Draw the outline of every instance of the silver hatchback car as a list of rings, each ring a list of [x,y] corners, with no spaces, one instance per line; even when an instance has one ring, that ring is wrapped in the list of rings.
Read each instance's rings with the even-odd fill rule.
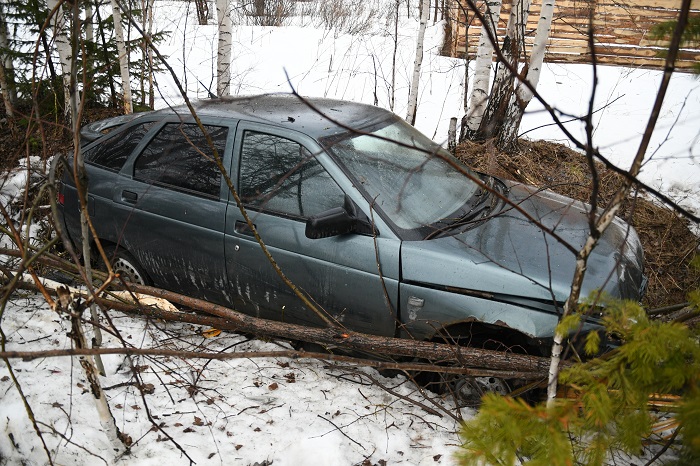
[[[573,276],[575,257],[572,251],[581,247],[587,235],[587,205],[552,193],[474,172],[391,112],[373,106],[327,99],[302,100],[286,94],[202,101],[195,106],[207,134],[202,133],[185,107],[165,109],[119,120],[99,122],[83,129],[83,152],[88,178],[88,210],[100,241],[114,253],[115,267],[130,279],[219,303],[259,317],[309,325],[324,324],[283,282],[261,250],[214,161],[209,135],[257,231],[286,275],[333,319],[354,331],[429,340],[444,332],[471,345],[486,346],[497,341],[533,354],[545,354]],[[644,286],[642,246],[633,228],[618,219],[606,232],[589,261],[583,295],[599,289],[616,298],[640,300]],[[80,242],[79,205],[74,180],[66,174],[61,190],[63,221],[73,242]]]

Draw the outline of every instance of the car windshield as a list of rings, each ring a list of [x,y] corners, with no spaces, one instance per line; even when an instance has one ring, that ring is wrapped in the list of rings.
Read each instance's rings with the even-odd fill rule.
[[[415,230],[444,221],[467,203],[478,190],[478,185],[457,169],[455,165],[469,173],[468,168],[453,157],[445,150],[398,117],[393,117],[362,130],[363,134],[348,133],[324,142],[330,151],[353,179],[365,192],[376,208],[380,209],[396,227],[406,230]]]

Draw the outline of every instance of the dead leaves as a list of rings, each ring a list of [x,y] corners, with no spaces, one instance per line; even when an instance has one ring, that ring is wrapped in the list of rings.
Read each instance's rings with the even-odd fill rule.
[[[214,328],[210,328],[210,329],[202,331],[202,336],[207,339],[216,337],[220,335],[222,331],[218,329]]]
[[[187,427],[182,431],[185,433],[189,433],[196,432],[195,426],[196,427],[212,426],[212,422],[206,422],[201,418],[195,415],[193,418],[192,426]],[[182,427],[184,424],[178,422],[173,425],[176,427]]]

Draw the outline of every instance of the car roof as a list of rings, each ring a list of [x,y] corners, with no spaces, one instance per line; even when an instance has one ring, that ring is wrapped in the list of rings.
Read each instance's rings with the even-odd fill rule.
[[[267,94],[255,96],[220,98],[196,101],[193,106],[200,117],[226,118],[239,119],[285,127],[303,132],[316,139],[347,132],[347,128],[362,129],[379,121],[398,117],[384,109],[370,105],[347,101],[322,98],[305,98],[290,94]],[[160,110],[151,114],[190,114],[186,105]]]

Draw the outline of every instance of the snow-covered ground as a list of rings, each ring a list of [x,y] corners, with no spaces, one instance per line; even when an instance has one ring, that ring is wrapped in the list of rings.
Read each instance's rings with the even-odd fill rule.
[[[401,376],[386,379],[373,370],[355,370],[314,360],[288,360],[280,358],[239,359],[224,361],[184,360],[175,357],[137,358],[133,359],[144,384],[152,384],[155,390],[143,399],[133,382],[131,369],[123,356],[103,356],[107,376],[102,379],[118,428],[134,440],[131,453],[117,458],[99,425],[94,401],[78,361],[67,357],[12,361],[13,368],[37,420],[56,465],[92,465],[103,464],[138,465],[188,464],[189,459],[148,420],[148,413],[196,464],[249,465],[266,461],[275,465],[357,465],[368,459],[373,463],[416,465],[452,464],[451,456],[458,446],[457,422],[433,405],[432,414],[372,384],[371,376],[400,395],[424,402],[414,386]],[[167,350],[258,352],[291,349],[287,344],[270,343],[225,333],[212,338],[202,337],[202,329],[188,324],[153,322],[112,312],[113,322],[129,345]],[[71,325],[52,312],[38,295],[20,293],[8,304],[3,321],[8,350],[26,351],[71,348],[66,334]],[[0,369],[0,464],[46,464],[46,455],[32,427],[20,398],[4,364]],[[105,340],[105,346],[122,346],[115,337]],[[455,408],[449,402],[438,400],[448,411]]]
[[[137,360],[143,380],[155,387],[142,401],[121,356],[104,357],[107,375],[103,380],[118,426],[135,441],[130,455],[116,459],[98,425],[96,411],[78,362],[65,357],[11,362],[57,464],[133,464],[137,465],[188,464],[188,458],[149,423],[146,410],[197,464],[250,464],[271,461],[276,465],[324,464],[331,465],[372,464],[454,464],[453,453],[458,449],[457,422],[448,416],[429,413],[396,395],[418,397],[414,386],[401,377],[385,378],[373,370],[355,371],[317,361],[266,358],[208,362],[163,357]],[[363,35],[350,35],[307,22],[280,28],[235,25],[231,91],[237,94],[298,91],[301,95],[330,97],[373,103],[389,108],[393,42],[387,8]],[[650,156],[642,176],[645,181],[672,193],[690,206],[700,207],[699,127],[700,82],[687,75],[674,76]],[[595,101],[596,115],[595,144],[617,164],[629,163],[643,131],[660,78],[659,72],[601,67]],[[156,4],[156,29],[172,31],[171,39],[161,47],[193,97],[206,98],[206,87],[215,88],[216,26],[197,26],[192,3],[163,1]],[[435,55],[441,44],[442,25],[429,24],[416,125],[436,141],[444,141],[450,117],[462,117],[464,61]],[[230,333],[204,339],[200,329],[188,325],[157,323],[113,313],[113,320],[127,341],[147,347],[209,351],[265,351],[280,348],[277,343],[254,341]],[[8,351],[69,348],[68,326],[34,294],[15,294],[1,318]],[[45,464],[46,456],[4,365],[0,370],[0,464]],[[583,65],[547,65],[538,89],[557,110],[574,117],[585,113],[590,97],[592,67]],[[398,52],[396,58],[396,113],[404,116],[418,23],[402,9]],[[520,128],[529,138],[561,140],[563,135],[533,103]],[[181,103],[170,76],[160,73],[158,106]],[[2,190],[10,197],[21,189],[19,176]],[[394,390],[396,396],[369,382],[368,375]],[[570,129],[580,136],[583,124],[571,122]],[[113,336],[106,343],[117,344]]]

